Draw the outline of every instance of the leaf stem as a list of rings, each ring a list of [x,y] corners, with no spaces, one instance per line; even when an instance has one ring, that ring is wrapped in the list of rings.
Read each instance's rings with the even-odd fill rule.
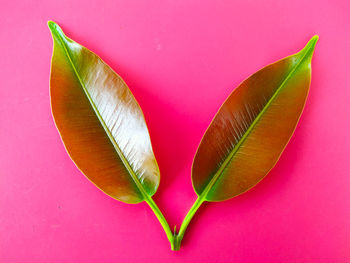
[[[163,228],[171,245],[171,247],[173,247],[174,241],[174,236],[171,230],[167,221],[157,205],[152,198],[153,197],[147,196],[145,196],[145,200],[152,210],[156,216]]]
[[[179,250],[181,246],[181,242],[184,236],[186,230],[193,217],[199,208],[205,200],[204,195],[200,195],[202,196],[199,196],[190,209],[184,219],[182,223],[179,231],[178,234],[174,233],[174,246],[172,246],[172,250]]]

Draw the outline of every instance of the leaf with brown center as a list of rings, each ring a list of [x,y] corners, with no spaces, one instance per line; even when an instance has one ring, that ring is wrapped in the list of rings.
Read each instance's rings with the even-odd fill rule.
[[[293,133],[303,109],[309,89],[311,73],[311,59],[318,36],[314,36],[302,51],[298,53],[267,66],[252,75],[238,86],[223,104],[214,118],[202,139],[194,159],[192,170],[192,181],[196,192],[203,200],[212,201],[219,201],[229,199],[246,191],[258,183],[270,170],[276,163]]]
[[[88,179],[108,195],[118,200],[128,203],[139,203],[156,192],[160,180],[159,169],[152,148],[148,131],[142,111],[134,97],[123,80],[105,63],[95,54],[72,40],[66,37],[58,25],[50,21],[49,25],[54,41],[54,47],[51,68],[50,88],[52,112],[58,129],[65,146],[71,158]]]

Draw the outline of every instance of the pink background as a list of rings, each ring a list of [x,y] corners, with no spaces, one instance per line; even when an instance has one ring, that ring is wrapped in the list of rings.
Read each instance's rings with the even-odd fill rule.
[[[0,1],[0,80],[0,263],[81,262],[87,263],[132,262],[270,262],[340,262],[350,262],[350,37],[350,1],[342,1],[283,1],[277,0],[249,1],[130,0],[56,1]],[[246,194],[225,202],[206,204],[195,217],[186,234],[181,251],[171,252],[164,232],[146,204],[129,205],[113,200],[92,185],[77,169],[66,154],[51,116],[49,101],[49,78],[52,41],[46,22],[51,19],[59,23],[68,35],[98,54],[125,79],[144,110],[162,176],[159,190],[154,197],[172,226],[179,225],[196,197],[191,185],[190,170],[192,159],[201,137],[222,102],[240,82],[263,66],[300,50],[315,33],[320,36],[313,61],[313,74],[310,95],[299,126],[279,162],[265,180]]]

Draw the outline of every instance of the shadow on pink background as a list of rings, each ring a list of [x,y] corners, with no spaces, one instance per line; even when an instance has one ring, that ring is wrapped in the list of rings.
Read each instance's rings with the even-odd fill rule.
[[[112,1],[4,1],[0,2],[0,80],[0,263],[66,263],[187,262],[233,262],[237,263],[256,262],[309,262],[350,263],[350,21],[350,1],[271,1],[163,1]],[[320,36],[313,61],[313,73],[310,95],[298,128],[276,167],[258,186],[241,196],[223,203],[209,203],[200,209],[186,234],[181,251],[171,253],[168,241],[159,223],[146,204],[128,205],[111,199],[86,180],[66,154],[51,116],[49,101],[49,78],[52,40],[46,24],[47,20],[53,20],[60,24],[67,34],[99,55],[123,77],[138,100],[146,116],[155,152],[162,174],[159,190],[154,197],[172,227],[179,226],[185,214],[196,198],[191,186],[190,173],[191,162],[201,137],[222,102],[240,82],[263,66],[300,50],[315,33]]]

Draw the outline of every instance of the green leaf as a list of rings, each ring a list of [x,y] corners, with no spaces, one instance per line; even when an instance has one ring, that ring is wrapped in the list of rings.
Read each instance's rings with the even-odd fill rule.
[[[128,203],[138,203],[153,195],[156,191],[160,180],[159,169],[152,148],[148,131],[142,111],[134,97],[123,80],[104,62],[92,52],[65,36],[60,27],[55,22],[48,22],[54,42],[54,47],[51,68],[50,88],[52,112],[55,122],[68,153],[79,169],[85,174],[87,178],[108,195],[118,200]]]
[[[295,129],[303,109],[309,89],[311,74],[311,60],[318,36],[314,36],[304,48],[296,54],[271,64],[260,70],[241,83],[232,93],[220,108],[203,137],[194,159],[192,170],[192,180],[195,191],[202,200],[213,201],[222,201],[238,195],[248,190],[257,184],[275,165],[291,137]]]

